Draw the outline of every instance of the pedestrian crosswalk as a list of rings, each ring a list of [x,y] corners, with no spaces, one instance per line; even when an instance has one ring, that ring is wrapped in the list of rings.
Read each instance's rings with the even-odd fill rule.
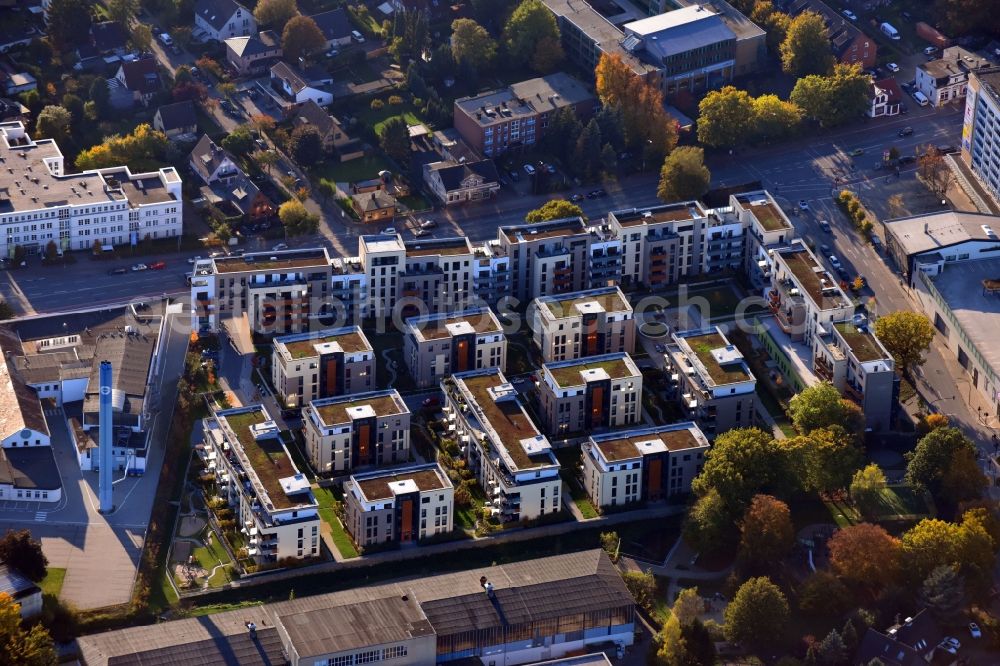
[[[35,522],[42,522],[46,521],[48,512],[44,511],[38,511],[35,515]]]

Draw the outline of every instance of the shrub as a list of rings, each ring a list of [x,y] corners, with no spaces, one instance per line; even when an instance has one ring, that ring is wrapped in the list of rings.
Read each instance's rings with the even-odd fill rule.
[[[403,104],[403,98],[398,95],[393,95],[388,98],[388,103],[392,106],[398,106]]]
[[[373,99],[370,105],[371,110],[377,111],[383,109],[385,105],[381,99]]]

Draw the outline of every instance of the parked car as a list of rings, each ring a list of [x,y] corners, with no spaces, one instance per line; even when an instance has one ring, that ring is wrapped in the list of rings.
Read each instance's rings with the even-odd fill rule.
[[[872,235],[871,238],[871,242],[873,249],[877,252],[881,252],[883,248],[882,242],[878,236]]]
[[[847,153],[851,156],[860,156],[864,154],[864,149],[862,148],[856,148]]]
[[[162,270],[166,268],[166,262],[162,261],[158,261],[150,264],[149,267],[150,270]]]
[[[222,251],[215,251],[209,254],[209,258],[218,258],[226,256],[226,252]]]
[[[524,171],[530,176],[533,176],[535,173],[535,168],[530,164],[524,164],[523,167]]]
[[[800,200],[798,203],[798,208],[803,211],[807,211],[811,208],[809,208],[809,204],[807,200]]]
[[[821,230],[827,233],[832,233],[831,226],[827,220],[822,220],[818,223]]]
[[[434,407],[439,406],[441,403],[440,397],[432,396],[431,397],[425,398],[421,404],[425,407]]]
[[[132,266],[131,269],[132,272],[137,272],[144,271],[148,269],[148,265],[140,263]]]
[[[666,349],[665,345],[658,343],[656,343],[654,349],[659,353],[663,353],[667,350]]]
[[[581,201],[585,198],[583,194],[577,193],[576,193],[571,196],[569,200],[574,203],[577,202]]]
[[[427,229],[421,228],[414,231],[414,236],[419,238],[431,236],[432,232]]]
[[[821,244],[820,247],[820,252],[824,254],[825,254],[830,251],[830,246],[826,244]]]
[[[338,49],[334,48],[327,52],[326,56],[330,58],[336,57],[336,56],[340,54]]]
[[[844,16],[851,21],[857,21],[857,15],[852,11],[848,9],[844,9],[842,12],[843,16]]]
[[[124,267],[119,267],[109,270],[108,273],[110,275],[117,275],[126,274],[129,270]]]
[[[949,145],[939,145],[935,147],[937,151],[942,154],[947,154],[951,153],[956,152],[955,146]]]
[[[285,243],[280,243],[272,247],[273,251],[278,251],[287,250],[289,246]]]
[[[166,33],[161,33],[157,36],[159,40],[164,46],[169,47],[173,46],[173,41],[171,37]]]
[[[552,175],[556,174],[557,171],[554,165],[550,164],[547,164],[545,168],[548,174]]]
[[[438,226],[436,221],[428,219],[424,219],[420,224],[421,229],[430,229],[434,228]]]
[[[889,71],[895,73],[900,71],[900,70],[899,66],[895,63],[891,62],[886,65],[886,66]]]
[[[915,90],[912,95],[916,102],[921,106],[926,106],[929,104],[929,100],[920,90]]]
[[[351,30],[351,36],[354,41],[360,44],[366,41],[364,36],[360,32],[356,30]]]
[[[842,267],[842,265],[838,258],[834,255],[829,255],[829,261],[832,267],[836,270],[840,270]]]
[[[934,46],[928,46],[923,49],[923,53],[926,55],[930,56],[936,54],[938,50],[938,48]]]
[[[914,132],[913,127],[908,126],[898,131],[898,137],[904,137],[912,135]]]
[[[519,182],[520,178],[520,177],[519,173],[515,170],[511,170],[510,172],[509,170],[509,175],[512,181],[515,182]]]
[[[393,227],[385,227],[381,232],[382,234],[389,235],[396,235],[397,233],[396,229]]]
[[[974,622],[970,622],[968,626],[970,633],[972,637],[977,639],[982,637],[981,631],[978,625]]]
[[[907,165],[916,162],[916,157],[912,155],[909,155],[900,157],[898,161],[898,165],[901,166]]]

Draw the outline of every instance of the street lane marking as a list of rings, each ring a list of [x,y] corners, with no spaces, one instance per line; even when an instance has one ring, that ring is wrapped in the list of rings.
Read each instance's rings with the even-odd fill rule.
[[[46,521],[47,517],[47,512],[43,511],[38,511],[35,515],[35,522],[42,522]]]

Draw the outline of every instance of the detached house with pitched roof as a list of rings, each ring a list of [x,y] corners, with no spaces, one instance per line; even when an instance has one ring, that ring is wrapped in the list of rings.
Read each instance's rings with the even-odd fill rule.
[[[294,104],[301,104],[311,100],[322,107],[331,104],[333,100],[333,96],[331,92],[321,89],[319,86],[333,82],[325,78],[317,79],[307,76],[305,72],[298,71],[287,63],[282,61],[272,66],[270,71],[272,87],[290,102]]]
[[[346,10],[342,7],[335,9],[310,16],[323,34],[326,40],[326,48],[329,49],[350,44],[352,40],[351,34],[352,30]]]
[[[197,132],[197,118],[193,102],[188,100],[160,106],[155,113],[153,119],[153,128],[164,133],[171,140],[179,139],[187,135],[192,135]]]
[[[228,218],[237,218],[251,222],[272,217],[277,210],[275,205],[239,167],[227,151],[214,143],[207,135],[203,135],[191,153],[189,164],[192,172],[198,175],[205,185],[202,189],[203,196]]]
[[[499,175],[493,161],[487,159],[471,162],[437,162],[424,165],[423,170],[425,184],[444,205],[449,205],[494,198],[500,187]]]
[[[266,30],[261,32],[256,36],[241,36],[225,39],[227,62],[241,75],[254,75],[263,73],[280,59],[283,53],[279,35],[272,31]]]
[[[132,95],[121,95],[117,97],[123,101],[130,98],[133,104],[137,103],[148,106],[153,97],[162,89],[162,83],[159,73],[156,58],[149,58],[121,63],[114,79],[109,82],[109,86],[126,91]],[[112,94],[112,103],[116,100],[116,95]]]
[[[222,41],[232,37],[254,35],[257,31],[257,26],[252,11],[240,4],[234,0],[197,0],[195,7],[195,35],[209,40]]]
[[[786,0],[776,4],[793,17],[805,11],[811,11],[822,16],[829,33],[832,51],[838,62],[845,64],[858,64],[864,69],[874,68],[878,59],[877,43],[867,35],[852,22],[833,8],[818,0]]]
[[[327,112],[313,100],[308,100],[296,108],[291,122],[295,125],[309,125],[316,128],[319,133],[325,151],[329,154],[336,154],[341,162],[352,160],[365,155],[361,142],[349,136],[338,119]]]

